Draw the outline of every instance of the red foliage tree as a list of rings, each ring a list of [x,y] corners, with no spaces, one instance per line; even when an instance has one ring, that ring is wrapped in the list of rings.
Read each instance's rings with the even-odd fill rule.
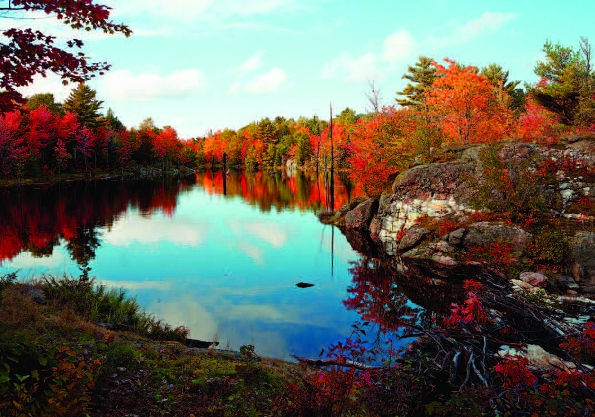
[[[65,81],[82,82],[94,76],[94,73],[110,69],[110,65],[105,62],[92,63],[83,52],[77,52],[84,44],[78,39],[69,40],[63,47],[56,46],[55,37],[30,28],[17,27],[6,29],[2,33],[6,40],[0,47],[0,112],[10,111],[19,103],[24,101],[17,88],[30,84],[36,74],[46,75],[49,71],[57,74]],[[109,34],[121,33],[127,36],[131,35],[131,30],[123,24],[116,24],[110,20],[110,7],[96,3],[92,0],[10,0],[7,6],[0,7],[0,17],[21,18],[23,12],[42,12],[77,30],[100,30]]]
[[[59,173],[66,169],[69,160],[73,158],[74,145],[76,141],[76,136],[80,125],[76,115],[67,111],[64,116],[56,120],[56,130],[57,132],[56,143],[54,147],[54,155],[57,165]]]
[[[551,143],[556,142],[560,135],[560,129],[561,125],[559,116],[536,104],[534,100],[528,99],[526,105],[526,111],[520,116],[517,132],[518,136],[527,141],[541,143]]]
[[[9,112],[4,115],[0,115],[0,171],[4,177],[13,174],[22,175],[25,162],[29,152],[21,126],[23,118],[20,112]]]
[[[27,128],[28,132],[28,142],[36,149],[32,149],[32,153],[41,155],[41,160],[42,166],[45,165],[46,150],[52,148],[52,142],[56,141],[55,121],[55,117],[44,105],[34,110],[31,110],[28,114],[28,124]]]
[[[92,152],[93,144],[95,140],[95,133],[90,129],[85,126],[77,133],[76,138],[76,145],[75,149],[77,153],[80,153],[83,157],[85,167],[85,171],[89,171],[88,170],[87,158],[91,156]]]
[[[351,166],[350,177],[353,181],[362,180],[365,192],[369,195],[379,195],[383,190],[390,176],[398,172],[409,165],[414,150],[411,142],[406,138],[411,130],[408,118],[402,117],[405,111],[398,111],[391,107],[383,109],[381,113],[368,120],[360,120],[354,127],[350,135],[350,141],[347,145],[349,156],[347,160]]]
[[[169,127],[169,128],[164,129],[155,137],[154,148],[156,157],[162,160],[162,168],[166,169],[168,162],[175,158],[180,153],[181,147],[181,143],[178,138],[177,132],[173,128]]]

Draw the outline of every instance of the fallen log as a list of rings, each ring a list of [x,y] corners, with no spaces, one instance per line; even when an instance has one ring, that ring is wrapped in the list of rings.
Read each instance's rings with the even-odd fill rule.
[[[386,368],[386,366],[373,366],[364,364],[354,361],[339,361],[331,359],[313,359],[302,357],[292,354],[290,356],[297,360],[299,364],[300,363],[312,366],[320,367],[333,366],[338,366],[357,369],[362,370],[370,370],[377,369]]]

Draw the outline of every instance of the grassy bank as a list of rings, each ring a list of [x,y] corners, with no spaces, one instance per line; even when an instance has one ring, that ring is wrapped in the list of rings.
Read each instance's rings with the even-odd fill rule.
[[[306,415],[317,411],[294,393],[308,390],[315,372],[298,365],[257,356],[252,346],[243,346],[238,353],[186,347],[183,342],[188,332],[184,327],[174,328],[141,311],[135,300],[127,297],[124,291],[106,288],[93,282],[65,277],[42,277],[34,281],[19,283],[13,273],[0,278],[0,416],[121,416],[134,415],[151,416],[168,415],[183,416]]]

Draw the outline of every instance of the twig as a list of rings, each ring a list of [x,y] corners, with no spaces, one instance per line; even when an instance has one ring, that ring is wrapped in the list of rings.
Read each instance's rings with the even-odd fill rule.
[[[468,382],[470,375],[471,364],[473,360],[474,354],[473,356],[473,352],[471,352],[469,358],[467,362],[466,371],[466,376],[464,381],[459,388],[459,390],[462,390],[463,388]]]

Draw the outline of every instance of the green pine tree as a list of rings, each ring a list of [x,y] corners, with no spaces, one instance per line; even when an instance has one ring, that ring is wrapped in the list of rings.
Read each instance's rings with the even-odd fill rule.
[[[65,111],[69,111],[77,115],[78,118],[81,123],[91,129],[95,129],[104,123],[104,121],[99,111],[103,103],[103,101],[96,100],[96,91],[92,89],[84,83],[80,83],[77,88],[71,91],[70,95],[65,101],[62,107]]]
[[[499,103],[511,109],[516,109],[523,105],[524,94],[522,90],[517,88],[521,81],[509,81],[509,71],[504,71],[500,64],[492,63],[481,69],[481,74],[485,76],[494,87],[494,96]]]
[[[408,106],[416,108],[420,110],[425,110],[426,102],[425,93],[432,88],[432,84],[437,77],[436,68],[432,65],[433,61],[430,57],[420,56],[418,62],[413,66],[409,66],[407,72],[401,77],[410,81],[404,89],[396,94],[404,97],[395,99],[400,106]]]
[[[560,121],[566,125],[588,125],[595,121],[594,101],[593,96],[595,89],[595,73],[591,68],[590,58],[591,48],[586,38],[581,38],[580,51],[547,41],[544,46],[545,60],[538,62],[534,70],[535,74],[543,81],[534,87],[529,88],[529,93],[540,105],[560,116]]]

